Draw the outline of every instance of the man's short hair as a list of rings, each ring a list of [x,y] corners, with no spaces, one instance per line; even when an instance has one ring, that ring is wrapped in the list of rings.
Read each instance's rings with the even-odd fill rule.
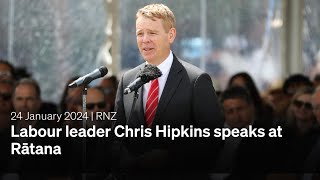
[[[320,74],[316,74],[314,78],[315,81],[320,81]]]
[[[100,85],[105,81],[110,81],[111,82],[114,89],[117,90],[118,86],[118,81],[116,76],[115,75],[111,75],[113,76],[110,76],[103,78],[100,84]]]
[[[289,87],[294,84],[300,84],[304,85],[308,87],[312,87],[313,85],[313,84],[309,78],[301,74],[292,74],[294,75],[290,75],[285,81],[283,87],[283,92],[286,94],[291,94],[291,95],[295,93],[296,92],[289,92]]]
[[[166,5],[162,4],[150,4],[138,10],[137,14],[136,15],[136,19],[141,16],[155,20],[155,18],[158,18],[163,20],[163,24],[166,31],[167,32],[168,32],[170,28],[176,28],[176,22],[175,17],[173,13]]]
[[[242,87],[238,86],[234,86],[234,87],[229,88],[224,91],[221,95],[220,98],[220,102],[222,103],[227,100],[230,99],[241,99],[248,103],[250,105],[254,104],[252,98],[246,89]]]
[[[35,88],[37,97],[40,99],[41,97],[41,92],[39,84],[33,79],[29,78],[24,78],[20,80],[16,83],[15,88],[15,90],[17,86],[21,85],[25,85],[25,84],[33,86]]]

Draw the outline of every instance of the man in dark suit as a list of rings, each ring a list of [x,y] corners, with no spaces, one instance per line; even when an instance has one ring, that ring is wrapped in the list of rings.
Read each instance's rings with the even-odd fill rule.
[[[276,154],[272,150],[276,151],[272,141],[268,137],[268,124],[261,120],[259,116],[256,112],[257,110],[254,105],[254,101],[249,93],[245,88],[239,86],[235,86],[225,90],[220,96],[220,100],[223,107],[225,120],[224,127],[232,131],[238,129],[239,134],[225,138],[223,147],[220,152],[216,167],[216,172],[224,172],[224,174],[214,174],[213,177],[218,177],[221,179],[235,180],[233,179],[263,179],[263,172],[268,172],[271,167],[275,166],[274,159]],[[250,137],[250,131],[251,127],[255,133],[255,136]],[[264,133],[261,133],[262,129]]]
[[[13,90],[12,102],[16,116],[12,116],[12,119],[10,129],[13,126],[12,130],[16,137],[9,137],[8,141],[9,141],[8,157],[7,172],[14,173],[18,173],[21,179],[44,179],[64,173],[62,167],[62,161],[63,155],[57,155],[51,154],[49,149],[46,154],[45,146],[49,146],[54,147],[60,144],[59,138],[43,137],[37,136],[33,137],[19,136],[23,127],[25,132],[29,127],[34,129],[47,128],[53,128],[52,123],[45,118],[41,117],[41,119],[32,120],[31,115],[40,115],[41,99],[41,90],[39,85],[34,79],[24,78],[17,82]],[[13,150],[11,143],[18,143],[23,148],[18,148],[18,150]],[[38,151],[38,146],[42,147],[43,151]],[[24,150],[23,146],[28,147],[30,150]],[[37,155],[32,154],[32,152],[36,154],[40,153]]]
[[[175,56],[170,49],[171,44],[173,43],[176,36],[175,19],[174,15],[168,7],[162,4],[152,4],[139,9],[136,15],[136,29],[137,45],[142,56],[146,62],[124,74],[120,81],[116,99],[116,104],[117,120],[114,127],[118,125],[127,125],[131,128],[139,128],[142,126],[145,128],[151,128],[153,133],[151,138],[127,138],[121,140],[121,144],[124,145],[127,153],[121,153],[120,156],[126,167],[145,168],[156,170],[163,169],[178,169],[184,171],[189,168],[195,170],[205,164],[204,160],[212,161],[209,157],[215,154],[213,135],[208,138],[201,137],[195,138],[190,137],[180,138],[174,141],[169,138],[164,138],[154,137],[156,126],[162,128],[166,125],[170,125],[170,129],[174,127],[179,128],[183,126],[191,131],[192,128],[210,128],[210,130],[222,126],[221,108],[214,90],[210,76],[198,68],[181,60]],[[139,96],[134,107],[132,108],[134,101],[134,93],[126,95],[122,94],[130,82],[134,81],[146,64],[151,64],[156,66],[162,71],[162,76],[143,85],[138,91]],[[210,168],[206,163],[205,168]]]

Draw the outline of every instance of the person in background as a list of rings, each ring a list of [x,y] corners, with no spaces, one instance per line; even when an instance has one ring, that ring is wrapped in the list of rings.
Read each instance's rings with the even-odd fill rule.
[[[15,69],[13,65],[7,61],[5,60],[0,59],[0,79],[8,80],[13,81],[17,80],[16,79],[15,74]]]
[[[66,117],[69,113],[78,112],[83,112],[81,111],[83,110],[79,111],[78,106],[82,105],[82,91],[83,87],[70,88],[67,86],[75,80],[79,78],[79,76],[76,76],[67,81],[63,92],[62,97],[59,104],[59,113],[61,113],[63,117],[63,121],[60,122],[60,126],[71,125],[69,126],[78,128],[82,127],[82,122],[80,121],[71,121],[66,119]]]
[[[97,128],[100,127],[111,127],[111,120],[108,120],[106,116],[108,111],[110,108],[105,100],[105,95],[103,89],[99,87],[91,87],[93,88],[88,88],[87,95],[87,101],[86,106],[88,118],[87,121],[87,127],[91,127],[95,124]],[[78,104],[77,109],[78,112],[82,112],[82,104]]]
[[[292,97],[299,89],[304,88],[313,88],[313,84],[308,77],[305,76],[301,74],[294,74],[285,79],[283,86],[283,91],[289,98],[290,101]]]
[[[310,152],[307,157],[304,163],[304,170],[307,172],[312,173],[317,173],[317,174],[318,179],[320,176],[319,171],[320,173],[320,154],[319,156],[320,148],[320,88],[318,87],[315,91],[312,96],[312,100],[313,111],[316,119],[316,123],[314,127],[313,128],[313,136],[315,140],[312,147]],[[314,174],[312,175],[315,176],[317,175]]]
[[[14,91],[13,98],[13,102],[14,108],[16,113],[20,113],[23,120],[17,121],[17,125],[19,128],[24,127],[24,128],[29,126],[28,125],[36,126],[35,125],[35,124],[40,121],[30,121],[24,120],[28,118],[28,113],[35,114],[39,113],[39,112],[41,105],[41,93],[40,88],[37,82],[31,79],[21,79],[16,85]]]
[[[5,129],[9,128],[10,124],[10,120],[12,115],[11,113],[13,110],[12,100],[12,96],[13,92],[14,84],[12,81],[8,80],[0,80],[0,132]]]
[[[228,89],[224,91],[221,95],[221,102],[222,104],[225,117],[225,122],[224,126],[226,127],[235,128],[246,128],[254,123],[256,118],[255,113],[255,106],[254,106],[252,98],[247,91],[247,90],[242,87],[238,86],[234,86],[234,87]]]
[[[291,103],[288,109],[287,118],[283,127],[283,132],[284,136],[283,139],[285,139],[284,143],[287,153],[286,167],[290,170],[295,171],[299,171],[303,170],[304,162],[307,156],[310,152],[315,140],[313,131],[316,124],[316,120],[313,111],[312,99],[312,95],[314,91],[313,88],[303,88],[296,91],[292,98]]]
[[[295,93],[293,97],[287,113],[287,117],[285,125],[292,134],[298,136],[303,135],[307,133],[314,127],[315,123],[315,118],[313,112],[313,108],[311,100],[312,100],[312,95],[314,91],[313,88],[302,88]]]
[[[99,85],[103,90],[104,91],[106,103],[108,103],[110,107],[111,108],[107,111],[114,111],[114,107],[115,103],[116,93],[118,86],[118,82],[116,76],[111,76],[103,79],[102,80]]]
[[[11,146],[11,141],[10,143],[11,137],[10,131],[11,119],[13,110],[12,101],[12,96],[14,85],[12,81],[3,79],[1,80],[0,81],[0,139],[1,145],[0,162],[0,180],[1,178],[1,172],[6,172],[8,171],[7,167],[9,160],[10,154],[9,154]]]
[[[274,122],[274,118],[273,114],[274,114],[272,107],[268,104],[262,99],[258,90],[252,78],[248,73],[244,72],[241,72],[236,74],[231,77],[228,83],[228,88],[236,86],[240,86],[246,89],[249,93],[252,98],[256,111],[256,116],[259,118],[257,119],[266,125],[266,126],[271,127]]]
[[[43,128],[53,128],[52,123],[50,123],[44,119],[31,120],[27,120],[27,118],[31,117],[30,114],[39,114],[42,100],[41,99],[41,92],[40,88],[38,84],[34,79],[25,78],[18,81],[14,89],[12,98],[14,109],[16,114],[20,114],[16,118],[18,119],[12,122],[12,124],[14,127],[15,134],[19,134],[21,128],[29,128],[29,126],[36,129]],[[61,161],[62,156],[56,156],[48,154],[46,155],[30,155],[22,156],[18,154],[10,156],[9,168],[13,172],[22,172],[22,177],[27,179],[44,178],[56,173],[60,173],[59,165]],[[40,145],[42,146],[49,145],[54,146],[60,143],[58,138],[53,138],[36,136],[32,138],[26,137],[12,137],[11,140],[13,142],[34,144],[34,146]],[[23,174],[27,172],[30,174]]]
[[[281,87],[277,88],[271,89],[265,93],[264,98],[267,103],[270,104],[273,109],[274,118],[275,120],[274,124],[280,120],[283,119],[285,119],[287,108],[288,106],[287,97],[284,93]]]
[[[315,116],[316,120],[317,124],[316,122],[315,128],[317,131],[320,130],[320,87],[317,87],[312,96],[312,100],[313,112]]]
[[[270,170],[273,165],[274,153],[272,150],[273,145],[265,135],[259,135],[259,137],[236,137],[230,136],[224,141],[224,145],[220,152],[215,171],[220,172],[228,172],[222,176],[215,174],[212,176],[212,180],[217,179],[262,179],[264,176],[255,172],[260,172]],[[244,87],[238,86],[234,86],[221,93],[220,100],[222,104],[225,117],[224,127],[231,130],[236,129],[249,129],[249,125],[253,128],[263,128],[265,133],[268,132],[268,128],[257,119],[261,117],[256,115],[256,108],[254,104],[254,101],[250,94]],[[258,130],[256,130],[257,134]]]
[[[70,93],[74,90],[80,88],[73,88],[71,89],[67,86],[74,81],[79,78],[79,76],[75,76],[77,77],[70,78],[65,85],[62,95],[59,105],[59,112],[62,114],[64,114],[67,110],[68,103],[67,98]]]
[[[99,137],[83,138],[75,137],[77,138],[66,138],[64,141],[65,149],[64,153],[67,154],[67,159],[64,166],[67,170],[76,175],[71,177],[76,179],[81,178],[79,175],[81,173],[88,179],[103,179],[104,176],[100,174],[101,172],[105,173],[109,171],[111,166],[110,159],[111,159],[110,152],[110,144],[111,142],[109,137],[103,138]],[[62,123],[64,129],[67,125],[71,128],[82,129],[87,128],[85,129],[111,128],[111,120],[107,119],[106,115],[108,108],[103,90],[99,87],[91,87],[87,89],[86,106],[86,114],[83,114],[82,93],[82,88],[77,88],[73,90],[69,91],[68,97],[66,98],[68,103],[66,107],[67,112],[71,113],[76,112],[83,115],[84,121],[78,121],[64,120],[63,125]]]
[[[316,74],[314,78],[313,83],[314,87],[318,87],[320,84],[320,74]]]

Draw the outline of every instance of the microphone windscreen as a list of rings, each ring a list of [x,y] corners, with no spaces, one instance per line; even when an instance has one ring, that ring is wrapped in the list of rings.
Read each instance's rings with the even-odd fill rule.
[[[108,71],[107,67],[103,66],[102,65],[99,69],[99,70],[101,73],[101,77],[105,76],[108,72]]]
[[[144,77],[147,82],[151,80],[155,79],[161,76],[162,76],[162,71],[161,73],[160,69],[155,66],[150,64],[146,64],[144,68],[141,72],[139,76],[137,77],[142,77],[142,79],[144,79]]]

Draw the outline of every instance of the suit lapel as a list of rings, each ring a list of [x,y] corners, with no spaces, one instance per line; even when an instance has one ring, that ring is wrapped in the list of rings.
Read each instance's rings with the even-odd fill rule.
[[[184,73],[180,73],[183,67],[176,57],[174,55],[173,61],[167,80],[163,91],[159,102],[154,120],[152,126],[156,125],[159,120],[160,120],[161,116],[174,94],[182,78],[182,74]]]

